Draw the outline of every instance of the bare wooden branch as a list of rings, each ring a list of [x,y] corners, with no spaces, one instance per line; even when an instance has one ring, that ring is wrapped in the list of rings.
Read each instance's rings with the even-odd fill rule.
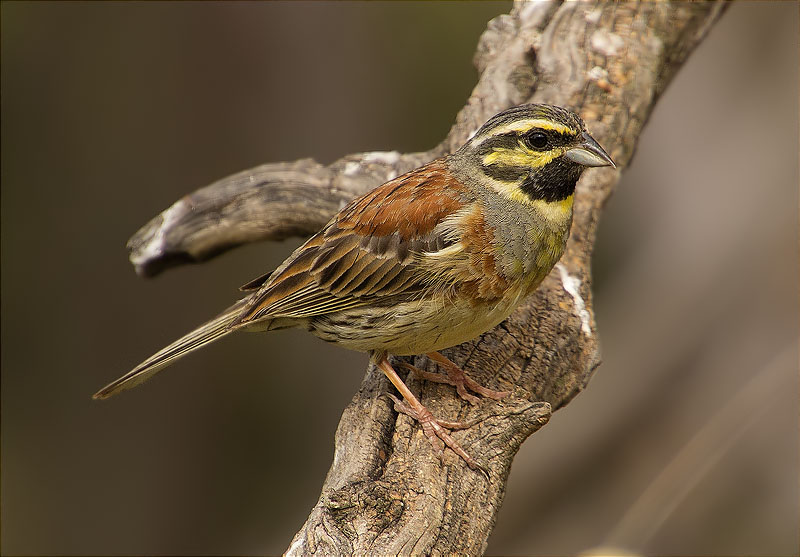
[[[503,402],[485,401],[475,408],[462,403],[447,386],[407,380],[437,417],[475,422],[473,427],[453,434],[491,472],[488,480],[448,452],[438,459],[418,427],[406,417],[397,415],[384,395],[390,387],[379,372],[370,370],[338,426],[334,461],[313,511],[290,545],[287,554],[478,554],[484,550],[502,499],[511,462],[521,442],[545,423],[552,411],[565,405],[584,387],[600,360],[592,308],[590,259],[601,209],[618,179],[618,170],[588,170],[578,185],[572,234],[564,257],[537,292],[505,322],[478,339],[447,351],[447,356],[488,387],[513,390],[513,396]],[[320,227],[346,200],[460,145],[493,113],[522,102],[546,102],[573,108],[581,114],[593,134],[623,169],[628,163],[655,102],[678,68],[722,13],[726,3],[517,3],[511,13],[491,21],[479,44],[475,60],[482,77],[444,142],[431,152],[404,155],[394,152],[351,155],[325,168],[311,160],[265,165],[217,182],[182,199],[151,222],[130,241],[131,258],[140,273],[151,274],[171,264],[205,259],[239,243],[309,233]],[[425,358],[415,358],[417,367],[433,369]]]
[[[309,235],[319,229],[345,204],[356,196],[394,177],[426,162],[434,157],[424,153],[402,155],[396,152],[380,152],[348,156],[326,167],[308,158],[289,163],[269,163],[225,178],[185,196],[142,227],[128,242],[129,256],[137,272],[144,276],[152,276],[172,266],[193,262],[201,262],[241,244],[264,240],[279,240],[298,235]]]

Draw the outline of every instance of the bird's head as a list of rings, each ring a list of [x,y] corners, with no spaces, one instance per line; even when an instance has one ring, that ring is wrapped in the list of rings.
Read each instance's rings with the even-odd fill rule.
[[[481,184],[491,187],[505,196],[520,200],[558,202],[572,196],[577,180],[586,167],[616,166],[610,157],[586,130],[585,124],[578,115],[564,108],[542,104],[526,104],[503,111],[488,120],[453,156],[456,167],[465,170],[464,174],[476,177]]]

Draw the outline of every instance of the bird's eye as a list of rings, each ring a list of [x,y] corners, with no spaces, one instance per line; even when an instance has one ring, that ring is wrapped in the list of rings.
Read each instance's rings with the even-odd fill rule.
[[[536,131],[529,133],[525,136],[528,144],[535,149],[542,149],[546,147],[548,143],[548,138],[546,134],[540,131]]]

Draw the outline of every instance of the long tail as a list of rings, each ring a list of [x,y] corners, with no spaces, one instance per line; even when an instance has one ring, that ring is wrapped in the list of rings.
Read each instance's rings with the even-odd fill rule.
[[[93,399],[106,399],[124,390],[137,386],[148,379],[161,370],[185,355],[206,345],[232,332],[237,329],[228,327],[236,318],[246,304],[249,298],[244,298],[211,320],[205,323],[159,351],[138,365],[129,372],[106,386],[93,395]]]

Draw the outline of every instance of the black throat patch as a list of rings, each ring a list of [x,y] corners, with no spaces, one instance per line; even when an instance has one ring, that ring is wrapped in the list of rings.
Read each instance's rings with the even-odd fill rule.
[[[531,170],[519,188],[532,199],[550,202],[562,201],[574,193],[576,184],[582,172],[583,167],[559,156],[540,169]]]

